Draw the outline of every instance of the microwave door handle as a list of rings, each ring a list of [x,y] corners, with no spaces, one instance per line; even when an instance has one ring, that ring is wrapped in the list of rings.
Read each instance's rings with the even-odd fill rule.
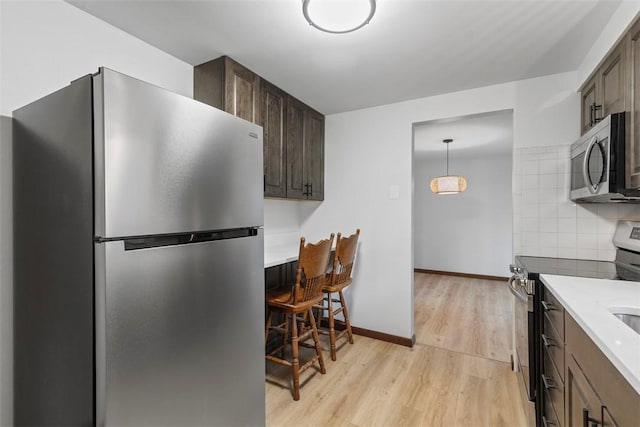
[[[585,151],[585,156],[584,156],[582,172],[583,172],[583,177],[585,184],[591,193],[595,194],[598,188],[599,182],[594,186],[591,182],[589,175],[588,168],[589,162],[589,158],[594,145],[597,143],[597,138],[598,137],[594,136],[589,143]]]

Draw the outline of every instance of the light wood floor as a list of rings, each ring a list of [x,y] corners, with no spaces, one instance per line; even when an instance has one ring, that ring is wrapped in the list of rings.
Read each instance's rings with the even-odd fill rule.
[[[267,362],[266,403],[267,426],[297,426],[304,425],[329,426],[525,426],[516,376],[504,360],[510,359],[508,346],[510,330],[511,302],[505,283],[417,273],[415,277],[415,322],[416,346],[409,348],[355,335],[355,345],[342,345],[335,363],[325,351],[326,374],[322,375],[313,367],[302,374],[301,400],[297,402],[292,400],[290,389],[290,373],[286,368]]]

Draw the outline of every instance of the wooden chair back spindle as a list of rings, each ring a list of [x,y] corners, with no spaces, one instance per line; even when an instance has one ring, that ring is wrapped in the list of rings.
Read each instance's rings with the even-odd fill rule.
[[[323,291],[326,295],[322,303],[316,306],[322,313],[326,312],[327,316],[328,330],[321,330],[320,332],[330,335],[331,355],[332,360],[336,361],[336,350],[337,352],[336,340],[346,334],[349,343],[353,344],[353,335],[345,299],[343,293],[343,289],[351,284],[352,278],[351,279],[360,230],[358,228],[355,233],[343,239],[341,233],[337,233],[336,248],[331,271],[327,275],[328,279]],[[341,332],[336,332],[335,325],[335,315],[343,314],[345,328]],[[336,293],[338,297],[336,300],[332,295]]]
[[[305,237],[301,238],[297,271],[296,278],[293,304],[296,304],[322,298],[322,288],[327,283],[326,270],[329,262],[334,236],[333,232],[328,239],[322,240],[314,244],[310,243],[305,245]]]
[[[339,232],[338,234],[336,244],[336,248],[332,271],[331,270],[330,284],[336,286],[347,283],[351,280],[351,275],[354,262],[358,239],[360,233],[360,229],[357,229],[355,233],[347,237],[343,238]]]

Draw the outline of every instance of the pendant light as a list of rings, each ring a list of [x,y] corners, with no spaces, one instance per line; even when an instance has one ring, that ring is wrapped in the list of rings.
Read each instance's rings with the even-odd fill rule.
[[[466,180],[464,177],[456,175],[449,175],[449,144],[454,140],[450,139],[446,139],[441,142],[446,143],[446,157],[447,161],[446,166],[446,175],[433,178],[430,183],[430,188],[433,193],[440,194],[456,194],[465,191],[467,184]]]
[[[309,24],[317,29],[328,33],[339,34],[348,33],[361,28],[369,23],[375,13],[376,7],[376,0],[302,0],[303,15]]]

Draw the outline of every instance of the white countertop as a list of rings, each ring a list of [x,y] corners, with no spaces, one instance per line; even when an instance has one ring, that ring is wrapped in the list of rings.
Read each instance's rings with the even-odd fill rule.
[[[295,246],[286,246],[286,245],[275,247],[265,247],[264,256],[264,268],[270,267],[287,263],[298,259],[299,251],[299,243]]]
[[[287,232],[268,235],[265,235],[264,258],[264,268],[270,267],[283,264],[297,260],[299,254],[300,236],[299,232]]]
[[[615,310],[616,307],[636,307],[635,313],[640,315],[640,282],[585,278],[568,276],[544,275],[540,276],[542,281],[599,348],[640,395],[640,335],[614,316],[611,312],[624,312],[624,310]],[[626,312],[633,313],[633,309]]]

